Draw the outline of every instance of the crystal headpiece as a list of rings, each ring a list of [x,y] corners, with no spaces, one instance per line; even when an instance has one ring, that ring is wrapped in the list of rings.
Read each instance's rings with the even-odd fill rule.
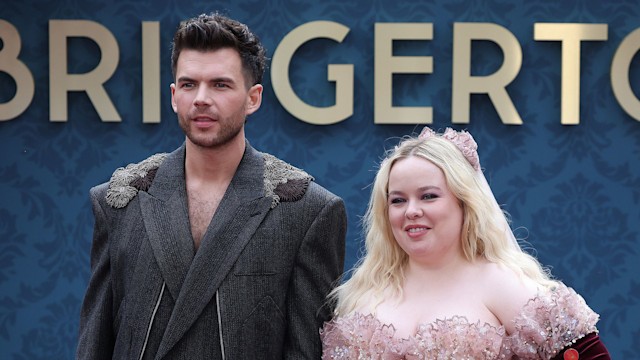
[[[471,134],[463,130],[461,131],[457,131],[451,128],[446,128],[445,132],[440,135],[443,138],[448,140],[454,144],[462,153],[475,170],[480,170],[479,157],[477,151],[478,146]],[[433,136],[438,136],[438,134],[428,127],[424,127],[418,138],[422,139],[426,139]]]

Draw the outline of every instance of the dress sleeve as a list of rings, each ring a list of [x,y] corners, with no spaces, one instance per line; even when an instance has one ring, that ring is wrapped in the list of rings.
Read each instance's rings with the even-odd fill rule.
[[[609,352],[597,333],[591,333],[579,340],[574,344],[565,348],[555,357],[551,360],[610,360],[611,358]]]
[[[572,289],[559,282],[555,288],[542,291],[525,305],[520,313],[514,320],[516,331],[508,336],[503,343],[502,354],[506,357],[515,356],[523,358],[555,359],[555,355],[564,356],[563,350],[580,345],[580,350],[576,349],[580,354],[579,360],[592,358],[582,356],[581,351],[587,356],[587,352],[606,350],[597,336],[598,331],[596,327],[599,316],[588,306],[583,298]],[[596,335],[595,345],[598,345],[593,350],[589,350],[589,342],[594,340],[588,336],[592,334]],[[597,356],[592,359],[601,359]]]

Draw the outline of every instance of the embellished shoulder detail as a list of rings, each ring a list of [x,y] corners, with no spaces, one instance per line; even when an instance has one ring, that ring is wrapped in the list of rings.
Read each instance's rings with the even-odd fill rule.
[[[264,161],[264,185],[266,196],[272,197],[271,209],[275,208],[280,202],[291,202],[299,200],[303,197],[307,190],[310,182],[315,179],[304,171],[289,164],[267,153],[262,153]]]
[[[564,348],[573,344],[577,341],[589,334],[598,332],[596,327],[599,317],[586,303],[584,299],[572,289],[562,283],[558,283],[555,288],[544,291],[528,302],[524,307],[519,315],[514,319],[516,332],[508,336],[503,344],[504,355],[514,356],[525,359],[551,359]]]
[[[115,170],[110,179],[106,197],[107,204],[115,208],[123,208],[135,197],[140,190],[145,191],[149,189],[156,174],[157,170],[164,160],[169,155],[166,153],[158,153],[136,164],[130,164],[123,168],[122,167]]]

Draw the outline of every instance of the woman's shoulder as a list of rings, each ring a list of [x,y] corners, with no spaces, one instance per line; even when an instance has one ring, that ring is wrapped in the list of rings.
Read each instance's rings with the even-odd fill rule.
[[[519,274],[508,266],[488,261],[483,261],[477,267],[477,280],[481,282],[482,287],[488,295],[495,295],[495,301],[506,301],[510,300],[499,293],[512,292],[518,295],[517,298],[525,298],[529,299],[536,295],[540,288],[538,284],[524,275]]]
[[[562,349],[588,334],[597,333],[596,324],[600,317],[588,306],[583,298],[571,288],[559,281],[550,282],[549,285],[541,285],[523,275],[519,275],[508,267],[497,264],[484,265],[483,274],[486,279],[483,289],[483,295],[487,306],[504,326],[507,332],[503,348],[506,354],[515,354],[521,358],[536,358],[536,354],[545,354],[542,358],[552,358]]]
[[[520,275],[506,266],[499,264],[488,262],[481,267],[482,289],[482,298],[486,306],[506,328],[507,333],[511,333],[515,330],[513,326],[513,320],[522,310],[526,304],[538,294],[541,288],[532,280],[523,275]]]
[[[558,281],[554,286],[540,289],[537,295],[530,299],[513,320],[515,331],[507,339],[505,345],[515,354],[523,358],[530,358],[533,347],[524,344],[535,344],[537,354],[546,354],[546,358],[552,358],[562,349],[572,344],[589,334],[598,332],[596,325],[600,317],[588,306],[583,298],[572,289]]]

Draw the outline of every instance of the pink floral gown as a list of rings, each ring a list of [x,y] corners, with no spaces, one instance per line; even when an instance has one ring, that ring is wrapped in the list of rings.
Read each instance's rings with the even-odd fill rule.
[[[337,317],[325,324],[321,332],[323,347],[323,359],[448,359],[551,359],[563,349],[589,334],[597,333],[596,323],[600,317],[588,307],[583,298],[570,288],[560,283],[555,289],[539,294],[528,302],[514,320],[517,331],[512,334],[506,334],[505,328],[486,324],[468,322],[466,318],[457,316],[419,326],[414,336],[402,339],[394,337],[395,330],[392,325],[383,324],[372,315],[365,315],[357,313]]]

